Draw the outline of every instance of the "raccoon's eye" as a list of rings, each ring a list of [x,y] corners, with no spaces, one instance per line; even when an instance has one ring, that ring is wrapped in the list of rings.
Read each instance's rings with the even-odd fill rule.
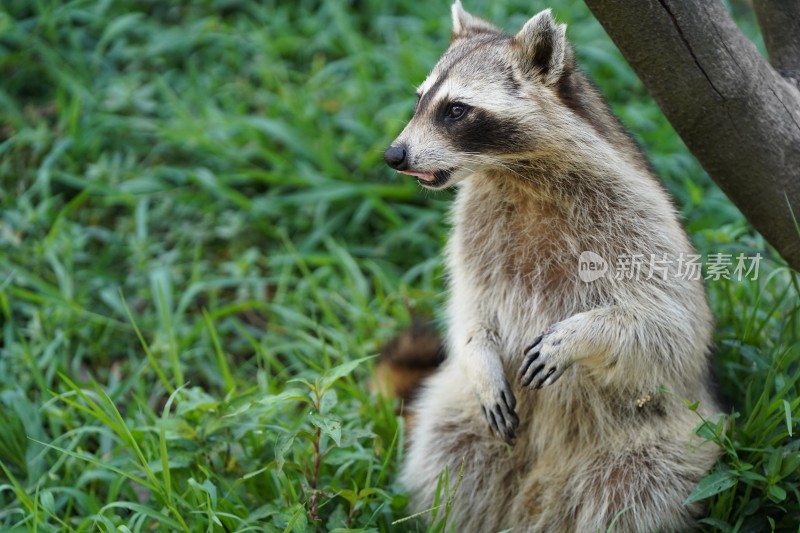
[[[451,120],[457,120],[463,117],[467,111],[467,107],[465,104],[457,103],[452,103],[446,108],[445,118]]]

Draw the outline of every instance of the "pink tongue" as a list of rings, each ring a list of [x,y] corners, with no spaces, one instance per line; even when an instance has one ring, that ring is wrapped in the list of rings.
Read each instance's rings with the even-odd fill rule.
[[[423,172],[403,171],[397,171],[404,174],[413,176],[421,178],[425,181],[433,181],[434,177],[433,173],[429,172]]]

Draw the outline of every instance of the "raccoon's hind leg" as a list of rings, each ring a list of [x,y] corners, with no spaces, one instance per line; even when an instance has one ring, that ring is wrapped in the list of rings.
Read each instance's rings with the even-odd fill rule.
[[[522,531],[571,531],[586,532],[607,531],[611,524],[615,533],[631,533],[659,531],[664,533],[690,531],[703,507],[697,503],[688,506],[683,503],[716,460],[717,448],[711,443],[688,442],[692,425],[682,422],[677,425],[670,424],[670,434],[650,434],[649,439],[639,439],[635,445],[628,439],[593,450],[577,451],[566,461],[562,450],[553,451],[537,463],[521,486],[512,511],[514,523],[528,527]]]

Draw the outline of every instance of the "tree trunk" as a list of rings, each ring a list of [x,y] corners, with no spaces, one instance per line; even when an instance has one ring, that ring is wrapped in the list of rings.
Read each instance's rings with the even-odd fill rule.
[[[614,41],[687,146],[709,174],[751,223],[795,270],[800,270],[800,232],[794,217],[800,218],[800,92],[796,83],[800,56],[800,3],[796,0],[761,0],[755,4],[774,69],[759,53],[755,47],[738,29],[725,8],[718,0],[584,0]]]
[[[754,5],[756,15],[769,56],[771,64],[782,76],[800,88],[800,1],[792,0],[755,0]]]

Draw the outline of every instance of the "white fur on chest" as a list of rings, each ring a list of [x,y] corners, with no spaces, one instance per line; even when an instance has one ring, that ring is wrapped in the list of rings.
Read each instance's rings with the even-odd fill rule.
[[[544,271],[549,261],[562,260],[542,256],[542,251],[538,249],[537,220],[520,221],[513,218],[525,214],[509,212],[514,206],[508,204],[509,199],[497,198],[495,190],[467,181],[460,189],[453,207],[453,227],[447,248],[447,263],[449,280],[448,325],[448,338],[452,353],[457,354],[460,347],[467,343],[477,320],[480,326],[496,333],[500,358],[507,362],[518,361],[526,344],[550,325],[572,314],[572,297],[562,291],[542,292]]]

